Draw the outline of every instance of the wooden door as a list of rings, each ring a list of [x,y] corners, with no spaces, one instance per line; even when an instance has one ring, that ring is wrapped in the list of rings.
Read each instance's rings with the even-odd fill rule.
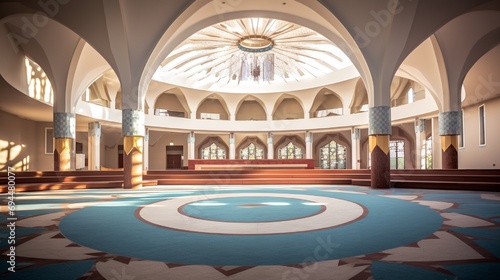
[[[123,168],[123,161],[124,157],[123,156],[124,152],[123,149],[124,151],[124,146],[122,145],[118,145],[118,168]]]
[[[170,154],[172,155],[167,155],[167,169],[181,169],[182,165],[182,155],[178,154]]]
[[[179,145],[170,145],[166,146],[166,168],[169,169],[181,169],[183,165],[183,146]]]

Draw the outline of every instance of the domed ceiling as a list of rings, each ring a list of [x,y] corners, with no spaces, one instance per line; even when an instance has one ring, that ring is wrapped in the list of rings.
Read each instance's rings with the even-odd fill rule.
[[[349,58],[332,42],[320,34],[306,27],[280,20],[261,18],[246,18],[222,22],[208,27],[192,35],[171,52],[155,74],[154,79],[175,85],[204,90],[224,92],[249,92],[253,93],[300,89],[306,87],[321,86],[332,81],[331,77],[336,75],[345,70],[351,72],[355,71]]]

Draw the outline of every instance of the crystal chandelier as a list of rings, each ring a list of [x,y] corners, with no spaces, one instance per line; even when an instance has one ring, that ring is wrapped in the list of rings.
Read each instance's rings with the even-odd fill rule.
[[[228,63],[229,63],[230,75],[233,80],[243,81],[268,82],[274,80],[274,53],[267,53],[274,48],[274,41],[267,36],[259,35],[249,35],[238,40],[237,45],[241,52],[232,56]]]

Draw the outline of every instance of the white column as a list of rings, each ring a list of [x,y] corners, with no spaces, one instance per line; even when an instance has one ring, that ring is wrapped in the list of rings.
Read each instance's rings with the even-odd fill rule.
[[[145,128],[145,132],[143,148],[143,170],[148,170],[149,168],[149,132],[150,132],[148,128]]]
[[[268,148],[267,146],[268,152],[268,159],[274,159],[274,150],[273,137],[273,133],[268,131],[267,140]]]
[[[196,159],[195,158],[195,133],[192,131],[191,131],[188,136],[188,160]]]
[[[235,159],[235,137],[233,132],[232,131],[229,135],[229,159]]]
[[[101,124],[98,122],[92,122],[88,124],[88,170],[100,170],[100,154]]]
[[[312,159],[313,157],[313,133],[308,131],[307,130],[305,135],[306,149],[306,159]]]
[[[439,122],[438,117],[434,117],[433,119],[432,117],[432,153],[433,169],[441,169],[442,167],[442,159],[441,142],[441,138],[439,132]]]
[[[422,169],[422,156],[421,152],[422,148],[422,144],[425,139],[425,119],[417,119],[415,122],[415,131],[416,135],[415,137],[415,141],[416,147],[415,145],[416,164],[416,168],[418,169]]]
[[[351,148],[351,155],[352,169],[360,169],[360,159],[361,155],[360,150],[361,152],[360,139],[360,129],[358,128],[353,128],[351,131],[351,137],[352,141]]]

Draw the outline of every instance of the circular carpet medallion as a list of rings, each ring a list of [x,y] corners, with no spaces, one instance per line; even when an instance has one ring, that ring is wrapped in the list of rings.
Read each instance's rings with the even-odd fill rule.
[[[232,193],[226,194],[200,195],[167,200],[150,204],[139,211],[139,217],[145,221],[162,227],[184,231],[214,234],[249,235],[284,234],[317,230],[334,227],[354,221],[364,213],[363,208],[358,204],[348,201],[330,197],[292,194],[256,193]],[[281,221],[269,221],[277,217],[281,216]],[[210,220],[199,217],[216,216]],[[245,209],[246,207],[255,208],[266,208],[264,209]],[[269,218],[265,214],[269,212]]]
[[[123,256],[181,264],[193,264],[223,266],[283,265],[342,258],[378,252],[416,242],[434,233],[442,224],[442,217],[430,208],[414,203],[386,197],[315,190],[305,191],[281,190],[249,190],[243,191],[220,191],[216,194],[204,194],[200,191],[191,195],[174,194],[167,191],[155,193],[142,194],[84,208],[66,216],[59,225],[62,234],[75,243],[97,250]]]

